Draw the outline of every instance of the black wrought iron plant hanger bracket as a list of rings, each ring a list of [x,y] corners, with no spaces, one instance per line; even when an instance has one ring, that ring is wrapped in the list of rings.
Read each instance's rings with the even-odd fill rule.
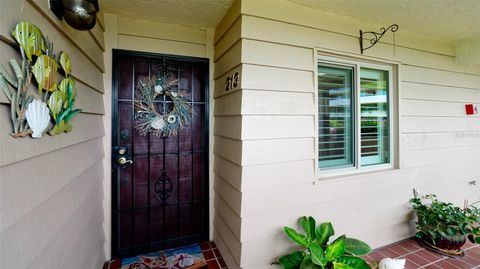
[[[372,31],[364,32],[362,30],[358,31],[360,32],[359,42],[360,40],[361,55],[365,50],[369,49],[378,43],[378,42],[383,36],[386,32],[390,30],[393,33],[397,31],[399,27],[397,24],[393,24],[386,28],[384,27],[380,28],[380,32],[376,32]],[[370,35],[372,37],[368,40],[370,44],[368,46],[364,46],[364,36],[366,35]]]

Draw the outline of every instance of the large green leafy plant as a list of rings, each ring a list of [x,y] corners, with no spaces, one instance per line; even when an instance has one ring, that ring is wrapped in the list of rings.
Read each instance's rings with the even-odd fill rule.
[[[348,238],[344,235],[338,237],[329,244],[329,240],[335,233],[332,225],[329,221],[316,226],[315,218],[302,216],[298,222],[306,234],[304,234],[296,231],[292,228],[285,226],[284,230],[288,237],[304,249],[295,251],[282,257],[278,260],[278,264],[282,265],[284,269],[370,269],[369,265],[360,257],[369,253],[372,249],[365,243],[356,239]]]
[[[417,215],[418,219],[416,225],[417,231],[416,236],[423,239],[428,238],[435,242],[435,240],[449,236],[461,235],[466,236],[471,242],[480,244],[480,209],[474,206],[475,203],[461,208],[450,203],[440,201],[432,194],[425,197],[429,202],[423,203],[421,198],[413,198],[410,200]]]

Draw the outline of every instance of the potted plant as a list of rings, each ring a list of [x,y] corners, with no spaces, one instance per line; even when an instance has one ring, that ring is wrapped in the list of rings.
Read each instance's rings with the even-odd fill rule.
[[[333,242],[329,243],[330,237],[334,235],[334,230],[332,224],[328,222],[324,222],[317,226],[314,217],[303,217],[298,220],[299,224],[303,229],[305,234],[300,233],[289,227],[285,226],[284,230],[288,237],[301,246],[301,249],[293,252],[282,257],[273,264],[280,264],[285,269],[370,269],[370,266],[360,257],[369,253],[371,249],[367,244],[357,239],[349,238],[343,235],[335,239]]]
[[[416,228],[417,228],[416,236],[424,246],[432,250],[443,254],[457,256],[463,256],[464,254],[461,248],[465,243],[467,238],[471,243],[480,243],[480,209],[474,206],[475,203],[470,205],[466,202],[463,209],[450,203],[439,201],[435,195],[428,195],[424,198],[430,202],[425,203],[418,197],[410,199],[417,216]]]

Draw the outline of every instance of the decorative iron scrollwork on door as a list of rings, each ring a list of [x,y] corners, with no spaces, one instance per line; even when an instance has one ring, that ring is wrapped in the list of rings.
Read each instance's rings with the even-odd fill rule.
[[[166,171],[164,168],[161,175],[157,180],[155,184],[155,193],[158,199],[160,199],[165,204],[170,194],[172,193],[173,189],[173,184],[171,179],[167,176]]]

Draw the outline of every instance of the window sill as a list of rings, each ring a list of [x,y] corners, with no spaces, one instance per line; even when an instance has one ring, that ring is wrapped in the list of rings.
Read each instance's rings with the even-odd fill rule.
[[[390,164],[378,166],[359,169],[351,168],[353,169],[343,169],[336,171],[334,170],[318,172],[317,177],[317,181],[321,181],[320,182],[333,180],[346,179],[356,178],[358,176],[363,176],[371,174],[376,174],[374,175],[383,174],[389,174],[394,173],[399,171],[401,169],[395,168],[393,165]]]

